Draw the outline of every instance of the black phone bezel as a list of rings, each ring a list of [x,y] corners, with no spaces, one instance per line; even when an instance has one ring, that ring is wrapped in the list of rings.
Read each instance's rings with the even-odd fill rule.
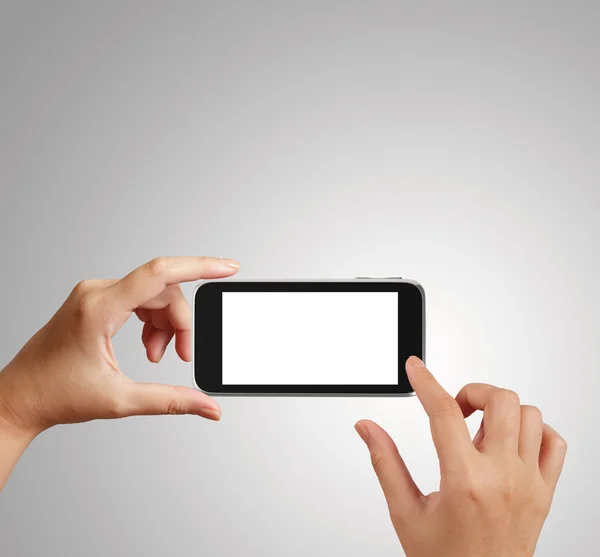
[[[414,394],[403,365],[409,356],[414,355],[424,360],[425,354],[425,302],[424,291],[420,285],[410,282],[386,281],[302,281],[262,282],[256,281],[227,280],[223,281],[209,281],[200,285],[194,292],[194,347],[193,372],[195,384],[200,390],[213,395],[407,395]],[[393,385],[222,385],[222,292],[398,292],[398,384]]]

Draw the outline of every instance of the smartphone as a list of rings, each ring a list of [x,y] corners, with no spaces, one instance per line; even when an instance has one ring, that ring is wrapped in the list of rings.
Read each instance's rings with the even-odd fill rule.
[[[423,288],[418,282],[408,279],[358,277],[354,279],[326,280],[218,280],[201,282],[193,293],[193,373],[195,386],[210,395],[379,396],[408,396],[414,394],[405,371],[405,362],[411,354],[425,360],[425,297]]]

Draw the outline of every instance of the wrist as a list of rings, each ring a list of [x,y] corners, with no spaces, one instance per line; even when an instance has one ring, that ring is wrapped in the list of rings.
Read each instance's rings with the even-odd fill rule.
[[[14,414],[14,410],[11,407],[10,398],[6,396],[11,392],[10,385],[10,374],[5,370],[0,371],[0,490],[1,492],[11,472],[19,459],[31,442],[36,436],[38,432],[20,423],[18,416]]]
[[[26,398],[26,394],[20,390],[13,380],[11,369],[9,370],[10,363],[5,369],[0,371],[0,429],[5,436],[9,436],[17,441],[30,443],[44,428],[33,426],[25,422],[16,410],[19,406],[19,398]]]
[[[35,431],[31,429],[28,429],[17,426],[8,419],[2,414],[0,414],[0,438],[10,439],[14,445],[28,446],[39,433],[39,431]]]

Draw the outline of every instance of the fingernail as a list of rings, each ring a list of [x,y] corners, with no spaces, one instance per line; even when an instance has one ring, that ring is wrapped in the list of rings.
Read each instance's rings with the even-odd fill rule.
[[[425,365],[423,361],[417,357],[415,356],[411,356],[408,360],[408,362],[411,366],[416,367],[421,367],[421,368],[425,367]]]
[[[218,411],[212,408],[203,408],[199,410],[198,415],[215,421],[219,421],[221,415],[220,411]]]
[[[239,269],[240,265],[241,264],[237,261],[232,259],[222,258],[220,260],[221,264],[227,267],[235,269]]]
[[[355,429],[361,438],[365,443],[368,441],[370,434],[368,428],[365,424],[361,422],[357,422],[355,425]]]

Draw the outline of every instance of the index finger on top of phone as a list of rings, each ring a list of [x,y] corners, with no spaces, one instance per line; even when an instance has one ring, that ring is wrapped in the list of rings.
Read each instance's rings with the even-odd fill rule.
[[[186,257],[158,257],[139,267],[108,288],[111,293],[111,301],[121,309],[127,311],[132,311],[160,294],[166,287],[175,284],[203,279],[222,278],[235,274],[239,268],[239,263],[235,260],[200,256],[198,257],[190,256]]]

